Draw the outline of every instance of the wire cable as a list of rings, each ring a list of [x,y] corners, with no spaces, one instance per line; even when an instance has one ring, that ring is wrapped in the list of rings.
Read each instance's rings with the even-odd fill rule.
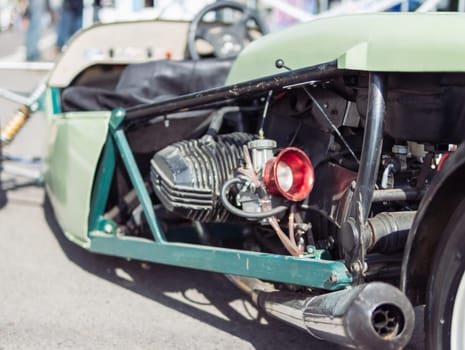
[[[360,162],[358,158],[353,151],[350,146],[334,123],[331,120],[323,108],[314,97],[308,90],[306,87],[302,87],[303,89],[327,121],[331,128],[337,135],[349,152],[353,158],[354,158],[359,166]]]
[[[251,219],[264,219],[273,216],[279,215],[287,210],[287,206],[278,206],[270,210],[263,212],[257,213],[253,213],[247,212],[236,207],[229,201],[228,197],[228,193],[231,186],[235,184],[242,183],[241,179],[234,178],[227,181],[223,186],[221,192],[220,197],[225,208],[233,214],[237,216],[246,218]]]

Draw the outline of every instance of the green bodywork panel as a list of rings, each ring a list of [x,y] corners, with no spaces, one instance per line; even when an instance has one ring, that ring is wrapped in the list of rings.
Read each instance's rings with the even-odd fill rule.
[[[62,229],[68,238],[76,243],[84,246],[88,244],[88,219],[90,211],[90,201],[94,177],[101,151],[105,142],[108,131],[108,123],[111,112],[77,112],[57,114],[49,113],[49,121],[48,149],[46,162],[47,166],[44,176],[48,194],[54,209],[56,217]],[[47,110],[51,111],[53,107],[50,90],[47,94]]]
[[[281,58],[290,69],[297,69],[337,60],[338,68],[352,70],[398,72],[465,72],[465,14],[457,13],[378,13],[376,14],[361,14],[319,19],[298,25],[255,41],[242,52],[232,67],[226,84],[232,84],[284,72],[275,67],[275,61]]]

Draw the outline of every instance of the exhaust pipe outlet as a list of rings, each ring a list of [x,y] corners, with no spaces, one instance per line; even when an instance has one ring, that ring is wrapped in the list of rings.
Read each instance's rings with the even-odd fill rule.
[[[394,286],[380,282],[372,282],[353,288],[312,297],[296,297],[296,293],[274,292],[258,292],[258,304],[269,314],[290,324],[306,330],[315,337],[323,340],[358,349],[400,349],[408,344],[414,329],[414,313],[412,305],[404,294]]]

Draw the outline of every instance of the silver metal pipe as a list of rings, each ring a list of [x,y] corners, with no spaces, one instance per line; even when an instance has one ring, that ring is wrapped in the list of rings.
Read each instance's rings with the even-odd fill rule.
[[[258,293],[258,304],[269,314],[299,328],[306,330],[315,337],[327,341],[358,349],[399,349],[407,345],[411,337],[414,326],[414,315],[413,308],[406,296],[394,286],[379,282],[373,282],[348,289],[312,297],[286,292]]]
[[[29,97],[26,97],[22,95],[6,89],[0,88],[0,97],[4,98],[8,100],[16,103],[23,104],[27,105],[29,101]]]
[[[416,211],[403,211],[401,212],[383,212],[368,220],[367,230],[364,231],[364,238],[366,241],[366,246],[368,251],[375,251],[386,254],[390,254],[402,251],[405,245],[409,230],[412,226],[414,219],[416,215]]]
[[[52,70],[54,68],[55,64],[54,62],[0,62],[0,70],[10,70],[33,71],[43,71],[47,72]]]
[[[38,183],[41,183],[43,179],[42,174],[40,170],[27,168],[19,167],[14,165],[6,164],[1,164],[1,168],[0,170],[4,172],[5,173],[32,179]]]

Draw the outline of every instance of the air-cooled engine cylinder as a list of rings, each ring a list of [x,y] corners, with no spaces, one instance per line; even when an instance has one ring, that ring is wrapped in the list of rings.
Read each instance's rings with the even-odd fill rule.
[[[166,209],[191,220],[206,222],[225,222],[231,215],[223,206],[220,199],[220,192],[224,183],[234,175],[234,171],[240,166],[244,157],[243,152],[243,146],[253,139],[252,135],[244,133],[232,133],[215,137],[213,140],[199,139],[182,141],[168,146],[156,153],[151,162],[151,181],[156,194]]]

